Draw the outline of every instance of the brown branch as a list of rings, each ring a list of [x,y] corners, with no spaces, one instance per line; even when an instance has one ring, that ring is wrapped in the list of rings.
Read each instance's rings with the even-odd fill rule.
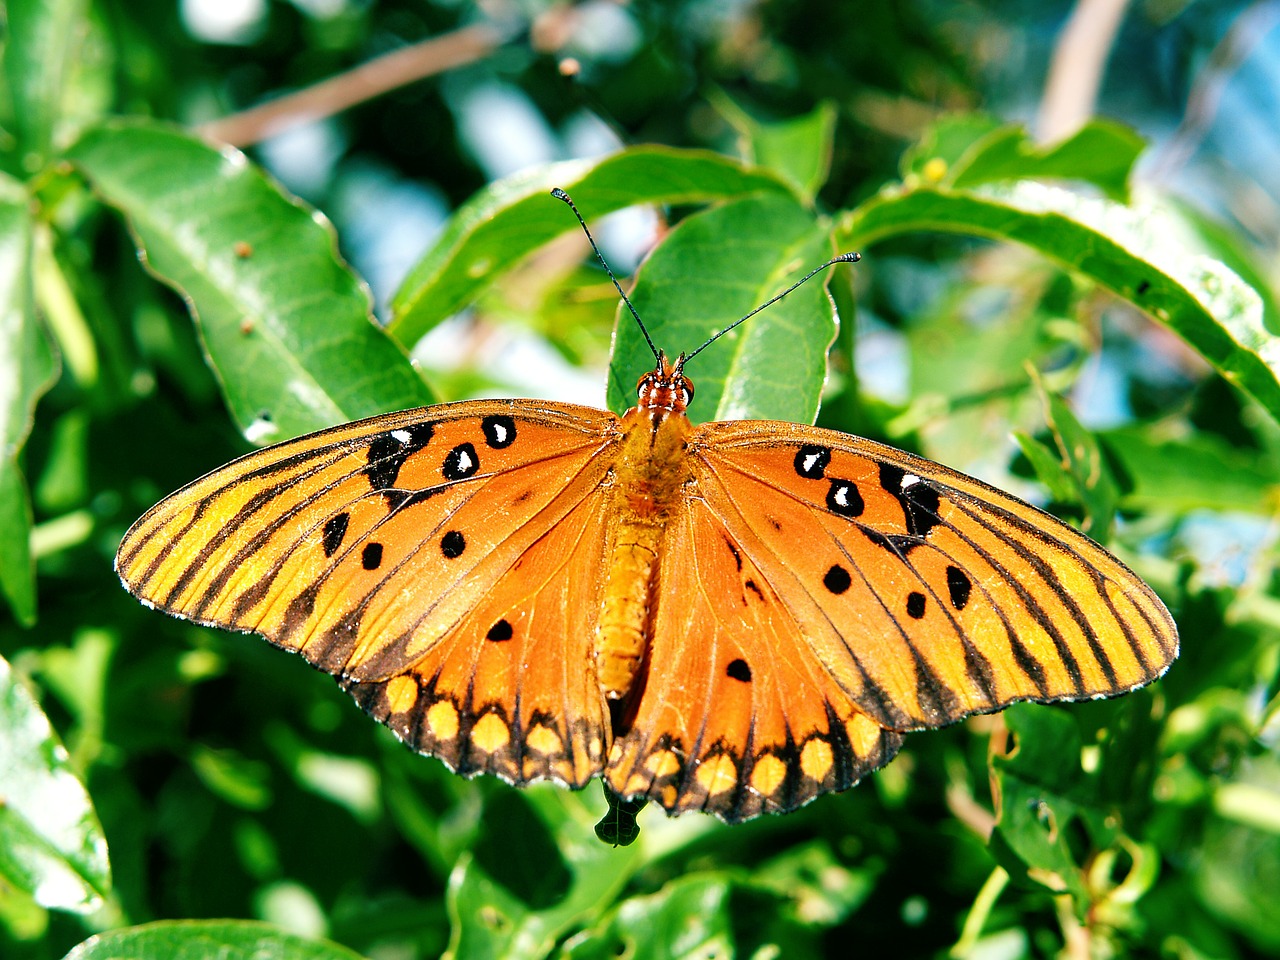
[[[1094,114],[1097,96],[1108,58],[1129,0],[1079,0],[1059,35],[1053,54],[1039,111],[1037,138],[1042,144],[1054,143],[1075,133]]]
[[[480,59],[491,53],[501,41],[500,33],[489,25],[474,25],[423,41],[371,60],[350,70],[293,93],[287,94],[247,110],[201,125],[198,131],[211,139],[242,147],[258,142],[293,126],[326,117],[410,83]]]

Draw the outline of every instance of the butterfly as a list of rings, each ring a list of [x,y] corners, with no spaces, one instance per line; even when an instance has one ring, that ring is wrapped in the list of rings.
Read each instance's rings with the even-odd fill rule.
[[[358,704],[408,744],[464,775],[493,774],[517,786],[544,779],[577,788],[600,776],[614,808],[633,818],[635,801],[654,800],[672,814],[703,810],[730,822],[790,811],[826,792],[844,790],[894,757],[907,731],[938,727],[1015,703],[1107,697],[1136,689],[1162,674],[1178,654],[1177,627],[1157,595],[1115,557],[1061,520],[970,477],[886,445],[816,426],[768,421],[691,423],[685,412],[695,394],[684,364],[655,349],[656,368],[639,379],[636,405],[622,416],[585,406],[529,399],[463,401],[376,416],[251,452],[174,493],[146,513],[123,537],[115,565],[125,587],[148,605],[197,623],[259,634],[333,675]]]

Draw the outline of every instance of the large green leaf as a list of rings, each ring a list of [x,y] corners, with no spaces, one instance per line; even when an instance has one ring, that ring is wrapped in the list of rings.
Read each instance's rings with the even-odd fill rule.
[[[64,960],[207,960],[215,957],[219,960],[360,960],[359,954],[332,942],[308,939],[259,922],[224,920],[162,921],[107,932],[85,941],[67,954]]]
[[[41,906],[84,913],[98,909],[111,885],[106,842],[86,791],[69,766],[67,755],[39,706],[25,686],[13,676],[8,662],[0,657],[0,880],[30,895]]]
[[[50,347],[35,312],[32,279],[33,224],[30,219],[26,195],[9,180],[0,181],[0,588],[19,622],[29,625],[35,621],[36,603],[34,569],[30,549],[32,517],[28,489],[18,460],[32,427],[35,404],[55,378],[56,365]]]
[[[672,356],[690,351],[832,255],[828,229],[796,200],[765,193],[706,210],[683,220],[641,266],[631,298],[657,346]],[[820,275],[710,346],[690,363],[689,375],[698,391],[689,412],[694,420],[768,418],[811,423],[817,412],[826,370],[826,353],[836,334],[834,307]],[[623,307],[619,313],[608,387],[608,406],[619,413],[634,404],[636,379],[654,367],[654,359],[634,319]]]
[[[317,213],[285,195],[237,151],[213,147],[180,131],[144,121],[114,121],[91,128],[67,154],[102,199],[124,214],[152,271],[187,297],[234,418],[252,442],[265,443],[381,412],[432,402],[432,396],[402,350],[372,320],[369,292],[338,256],[333,230]]]
[[[1182,337],[1230,382],[1254,396],[1274,418],[1280,419],[1280,340],[1264,327],[1262,305],[1256,292],[1219,261],[1185,250],[1178,232],[1158,210],[1138,210],[1028,180],[965,191],[934,187],[888,189],[849,213],[838,231],[842,244],[863,248],[893,236],[916,231],[937,231],[974,234],[1023,243],[1132,302]]]
[[[563,233],[580,229],[573,216],[548,195],[553,186],[562,188],[572,196],[585,217],[592,219],[632,205],[651,203],[692,203],[731,198],[762,191],[786,194],[786,184],[768,173],[710,152],[639,146],[600,158],[559,163],[533,169],[486,186],[458,210],[432,249],[414,266],[393,299],[391,331],[402,343],[411,344],[439,322],[466,305],[479,291],[529,253]]]

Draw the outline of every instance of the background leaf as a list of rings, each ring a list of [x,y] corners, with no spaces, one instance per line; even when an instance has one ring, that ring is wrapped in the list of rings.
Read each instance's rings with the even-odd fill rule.
[[[272,928],[266,924],[244,921],[160,921],[102,934],[73,949],[64,960],[202,960],[215,956],[223,960],[357,960],[360,955],[336,944],[302,937]]]
[[[31,694],[14,675],[7,661],[0,657],[0,877],[43,907],[86,913],[98,909],[112,886],[105,839],[87,793],[70,767],[66,753]]]
[[[679,352],[688,352],[786,287],[832,255],[828,230],[794,200],[763,194],[726,204],[686,218],[646,261],[630,297],[656,345],[672,358]],[[689,374],[698,392],[690,412],[692,420],[766,418],[811,422],[817,413],[825,371],[825,354],[835,335],[835,314],[820,275],[709,347],[690,364]],[[654,366],[654,358],[629,312],[619,309],[608,390],[609,407],[618,413],[635,404],[635,380]]]
[[[342,422],[431,402],[431,394],[399,348],[374,324],[368,291],[338,257],[332,230],[298,202],[287,199],[237,152],[217,150],[185,134],[147,122],[113,121],[87,131],[68,154],[99,195],[126,216],[152,271],[185,295],[195,309],[203,342],[239,428],[256,444],[280,440]]]
[[[785,192],[783,184],[772,177],[715,154],[639,146],[591,161],[574,161],[529,170],[479,192],[451,218],[450,224],[430,251],[412,269],[392,301],[393,320],[389,329],[403,343],[410,344],[441,320],[466,304],[483,286],[531,252],[557,236],[578,229],[575,219],[548,195],[553,186],[567,191],[588,220],[631,205],[646,203],[692,203],[737,196],[758,191]]]
[[[36,622],[35,572],[30,550],[32,516],[27,484],[18,461],[32,427],[36,401],[52,384],[57,364],[36,313],[32,283],[33,261],[33,228],[24,194],[6,180],[0,203],[0,419],[0,531],[0,588],[18,621],[28,626]]]

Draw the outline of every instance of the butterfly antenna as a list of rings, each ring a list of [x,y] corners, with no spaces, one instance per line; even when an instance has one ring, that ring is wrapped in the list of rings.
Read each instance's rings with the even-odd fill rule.
[[[708,338],[705,342],[684,357],[686,363],[707,347],[732,330],[761,311],[780,300],[822,271],[838,263],[852,263],[861,260],[861,254],[856,252],[841,254],[829,260],[812,270],[802,278],[780,293],[758,306],[742,317],[722,330]]]
[[[641,318],[608,265],[592,236],[583,218],[574,202],[566,192],[557,187],[551,190],[551,196],[566,203],[577,218],[596,256],[602,265],[639,327],[656,360],[661,361],[661,355],[652,340]]]

